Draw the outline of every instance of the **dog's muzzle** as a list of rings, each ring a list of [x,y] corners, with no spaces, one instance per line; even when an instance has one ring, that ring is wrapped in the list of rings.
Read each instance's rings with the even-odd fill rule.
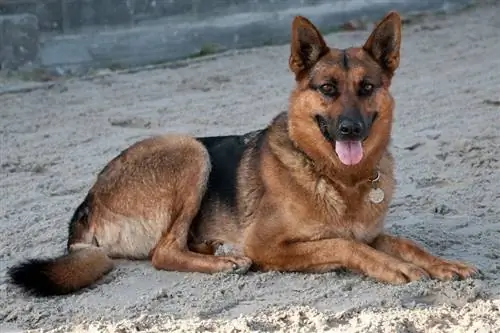
[[[339,141],[360,141],[365,139],[367,131],[366,126],[363,121],[357,120],[352,119],[347,117],[341,116],[336,120],[327,118],[320,115],[316,115],[315,119],[321,132],[325,139],[332,142]]]
[[[336,133],[335,137],[337,141],[359,141],[363,140],[366,136],[366,127],[365,123],[361,118],[357,119],[344,116],[339,116],[337,123],[337,125],[335,129]]]
[[[320,115],[316,115],[315,118],[317,124],[321,132],[325,139],[332,142],[339,141],[362,141],[366,139],[369,133],[371,126],[377,117],[377,113],[373,112],[367,117],[353,117],[342,115],[334,119]]]
[[[363,157],[363,151],[362,142],[367,138],[369,130],[377,114],[373,113],[366,121],[362,116],[356,117],[341,115],[335,119],[328,118],[320,115],[316,115],[315,119],[324,138],[332,144],[339,159],[344,165],[354,165],[359,163]]]

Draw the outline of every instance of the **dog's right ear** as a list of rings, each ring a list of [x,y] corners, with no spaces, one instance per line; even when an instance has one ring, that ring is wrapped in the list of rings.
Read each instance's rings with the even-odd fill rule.
[[[289,60],[289,68],[297,75],[310,68],[325,54],[329,51],[329,50],[321,34],[315,26],[307,19],[301,16],[296,16],[293,21],[291,35],[291,52]]]

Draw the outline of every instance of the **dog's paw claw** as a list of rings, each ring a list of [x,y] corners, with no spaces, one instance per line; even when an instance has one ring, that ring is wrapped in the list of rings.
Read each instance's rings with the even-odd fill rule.
[[[427,281],[431,280],[431,277],[427,274],[423,275],[422,275],[419,280],[420,281]]]
[[[245,274],[249,269],[249,265],[248,267],[242,266],[244,267],[239,266],[235,266],[237,267],[234,267],[232,273],[237,274]]]
[[[232,260],[231,259],[232,263],[231,268],[229,272],[231,273],[238,274],[245,274],[250,268],[252,264],[252,262],[249,258],[243,257],[237,257]]]
[[[471,275],[471,277],[482,278],[486,277],[485,276],[484,272],[481,270],[477,268],[476,268],[475,272]]]

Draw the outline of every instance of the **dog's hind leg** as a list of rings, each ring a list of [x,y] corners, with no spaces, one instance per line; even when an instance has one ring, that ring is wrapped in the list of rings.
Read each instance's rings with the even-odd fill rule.
[[[169,175],[177,180],[175,191],[176,199],[172,209],[173,213],[171,219],[166,222],[167,227],[164,231],[159,241],[151,252],[151,259],[154,267],[162,270],[209,273],[226,272],[244,273],[251,267],[251,260],[245,257],[231,256],[215,256],[208,253],[213,251],[197,251],[197,248],[188,248],[188,237],[191,224],[198,212],[205,192],[211,167],[209,154],[203,145],[194,140],[185,141],[183,147],[186,151],[175,155],[176,162],[183,167],[175,168],[179,171],[180,175]],[[175,162],[170,159],[169,163]]]

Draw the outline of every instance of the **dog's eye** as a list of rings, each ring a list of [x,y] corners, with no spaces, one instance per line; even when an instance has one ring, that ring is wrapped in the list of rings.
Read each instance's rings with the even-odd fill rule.
[[[374,85],[370,83],[366,82],[365,82],[361,84],[360,93],[361,95],[366,96],[370,95],[373,91],[374,89]]]
[[[325,84],[324,84],[319,87],[319,91],[323,94],[330,97],[336,95],[337,93],[337,89],[334,84],[327,83]]]

